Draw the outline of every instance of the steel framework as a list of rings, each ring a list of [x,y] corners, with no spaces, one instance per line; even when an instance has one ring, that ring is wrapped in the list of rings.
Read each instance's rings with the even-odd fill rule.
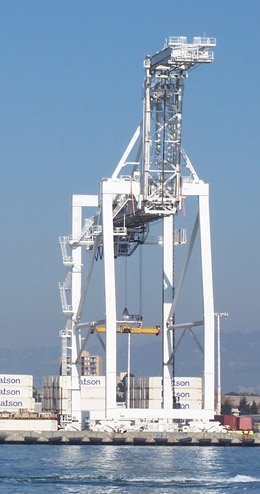
[[[149,224],[161,220],[163,224],[163,314],[161,327],[163,354],[162,370],[163,394],[162,408],[155,410],[125,409],[124,417],[183,418],[212,418],[214,414],[214,314],[209,207],[209,185],[200,180],[182,145],[182,106],[184,82],[192,68],[204,63],[210,63],[214,59],[212,50],[216,44],[215,38],[196,37],[191,44],[183,37],[170,37],[161,51],[145,58],[144,65],[145,72],[143,117],[123,155],[110,178],[102,180],[100,196],[74,195],[72,201],[72,236],[60,238],[63,261],[67,269],[66,281],[60,284],[62,307],[67,319],[66,328],[60,334],[62,341],[62,375],[71,374],[71,416],[81,427],[80,386],[80,356],[93,329],[99,326],[106,328],[106,393],[105,418],[115,418],[123,412],[116,407],[116,336],[118,328],[115,275],[115,259],[120,256],[129,256],[141,245],[145,245],[149,240]],[[176,349],[172,333],[179,327],[184,331],[202,324],[204,337],[203,354],[204,361],[203,386],[203,410],[186,410],[174,409],[173,362]],[[203,314],[200,321],[176,325],[174,315],[196,236],[200,232]],[[174,218],[182,208],[185,198],[194,195],[198,198],[198,212],[179,281],[175,288],[173,253],[175,245],[185,243],[185,231],[174,231]],[[84,323],[81,318],[95,259],[102,250],[104,260],[105,314],[100,320]],[[82,248],[88,249],[90,258],[86,278],[82,276]],[[83,218],[83,211],[85,207],[96,208],[97,213],[87,219]],[[84,327],[86,334],[83,338],[81,332]],[[66,296],[71,292],[69,304]],[[129,160],[135,151],[135,159]]]

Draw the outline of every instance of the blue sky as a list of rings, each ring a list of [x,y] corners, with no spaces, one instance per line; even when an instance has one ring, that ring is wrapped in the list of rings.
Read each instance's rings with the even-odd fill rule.
[[[216,36],[215,62],[194,71],[186,82],[183,115],[183,144],[200,177],[211,185],[211,216],[215,301],[215,311],[229,311],[230,317],[223,324],[223,330],[248,332],[259,329],[259,250],[260,244],[259,221],[259,88],[260,4],[258,0],[144,1],[138,0],[75,0],[14,0],[10,2],[0,0],[1,128],[1,213],[1,343],[3,347],[59,344],[58,331],[66,325],[60,306],[58,283],[65,275],[57,237],[71,233],[71,194],[98,194],[100,178],[110,177],[142,116],[143,57],[162,49],[167,36],[187,36],[191,42],[194,36]],[[192,275],[184,306],[194,304]],[[100,295],[93,293],[96,308],[101,304]]]

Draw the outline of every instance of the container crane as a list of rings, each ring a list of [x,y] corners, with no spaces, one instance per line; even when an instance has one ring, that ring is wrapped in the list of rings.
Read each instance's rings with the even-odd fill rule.
[[[163,314],[161,328],[163,355],[162,362],[163,408],[155,410],[124,410],[125,415],[132,418],[141,416],[159,418],[198,418],[212,418],[214,414],[214,313],[209,206],[209,186],[200,179],[182,146],[182,109],[184,84],[190,70],[202,64],[209,64],[214,60],[213,49],[217,43],[214,37],[195,37],[190,44],[185,37],[168,37],[163,49],[151,56],[146,56],[144,62],[145,79],[144,84],[143,117],[111,177],[101,181],[100,195],[74,195],[72,199],[72,236],[61,237],[60,241],[64,265],[67,270],[66,281],[60,285],[63,312],[67,318],[66,329],[61,331],[62,347],[62,374],[71,373],[71,391],[72,417],[81,425],[80,392],[79,381],[80,371],[79,360],[82,350],[81,331],[89,326],[81,320],[95,260],[102,256],[104,263],[105,293],[105,307],[106,317],[95,323],[96,331],[106,333],[106,395],[105,412],[106,418],[116,417],[118,411],[116,405],[116,334],[127,327],[127,323],[117,326],[115,270],[116,258],[133,254],[137,248],[149,242],[149,226],[160,219],[164,228],[161,243],[163,251]],[[173,363],[175,352],[173,333],[176,329],[174,315],[196,236],[200,232],[203,318],[199,321],[188,323],[189,328],[202,324],[204,333],[203,362],[204,401],[202,410],[173,410]],[[175,246],[186,243],[185,232],[174,229],[174,217],[181,211],[184,201],[191,196],[198,197],[198,211],[178,284],[175,287],[173,254]],[[90,256],[86,278],[82,280],[82,248],[87,250]],[[85,208],[95,208],[98,212],[85,221],[82,213]],[[67,368],[68,352],[71,356],[71,370]],[[128,330],[132,332],[138,328],[128,324]],[[136,155],[134,160],[129,158],[135,149]]]

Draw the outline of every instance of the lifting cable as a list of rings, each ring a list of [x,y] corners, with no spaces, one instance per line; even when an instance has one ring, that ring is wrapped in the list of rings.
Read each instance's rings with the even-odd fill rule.
[[[143,253],[142,249],[142,245],[144,244],[139,244],[139,313],[141,317],[142,315],[142,284],[143,266],[143,258],[142,253]]]

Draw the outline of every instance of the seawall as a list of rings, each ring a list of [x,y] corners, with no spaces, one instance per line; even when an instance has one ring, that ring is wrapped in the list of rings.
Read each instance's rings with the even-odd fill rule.
[[[0,436],[0,444],[28,444],[51,445],[55,444],[66,445],[111,445],[115,446],[120,445],[145,446],[214,446],[218,447],[237,446],[260,446],[260,433],[255,433],[245,434],[233,431],[226,433],[209,433],[205,432],[199,433],[188,433],[176,432],[172,433],[158,432],[141,432],[131,431],[124,433],[104,432],[82,431],[49,431],[39,432],[17,431],[1,431]]]

